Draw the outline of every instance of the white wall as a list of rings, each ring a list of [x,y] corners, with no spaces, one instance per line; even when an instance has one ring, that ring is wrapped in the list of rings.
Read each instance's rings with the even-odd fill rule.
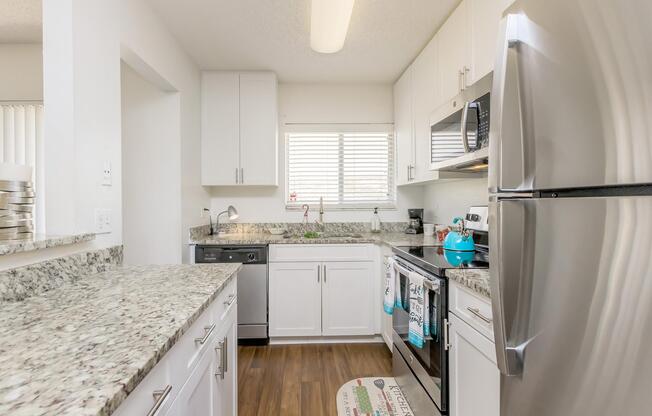
[[[113,228],[112,233],[98,236],[95,245],[106,246],[122,243],[122,216],[120,63],[122,58],[148,79],[179,91],[181,140],[179,157],[181,165],[181,226],[184,238],[176,243],[186,258],[184,246],[187,227],[202,223],[200,208],[209,204],[208,195],[199,183],[199,136],[200,71],[143,0],[62,0],[57,2],[44,2],[44,85],[46,146],[46,226],[49,233],[67,233],[94,230],[94,213],[96,208],[111,208]],[[113,167],[113,186],[102,186],[102,167],[107,160]]]
[[[123,64],[121,75],[122,99],[122,188],[124,264],[159,264],[180,263],[182,254],[178,247],[178,242],[181,238],[181,202],[180,141],[180,115],[179,94],[162,90],[156,85],[146,80],[128,65]]]
[[[43,67],[42,44],[0,44],[0,101],[5,100],[14,100],[39,101],[43,99]]]
[[[481,178],[477,179],[469,179],[432,183],[423,187],[425,208],[424,217],[425,221],[440,224],[451,224],[454,217],[459,216],[463,216],[467,213],[470,206],[488,204],[488,183],[486,178]]]
[[[302,218],[302,211],[285,211],[285,130],[299,128],[296,124],[319,123],[363,123],[384,124],[393,123],[393,98],[391,85],[323,84],[279,84],[279,188],[259,187],[254,188],[216,187],[211,189],[211,208],[214,214],[225,209],[230,204],[234,205],[240,214],[239,222],[299,222]],[[422,189],[416,188],[399,188],[398,193],[398,209],[380,212],[381,220],[388,221],[407,220],[407,208],[421,207],[423,203]],[[371,210],[364,211],[327,211],[325,218],[327,222],[342,221],[346,222],[359,221],[368,221],[371,216]],[[312,213],[311,220],[316,219],[316,213]]]

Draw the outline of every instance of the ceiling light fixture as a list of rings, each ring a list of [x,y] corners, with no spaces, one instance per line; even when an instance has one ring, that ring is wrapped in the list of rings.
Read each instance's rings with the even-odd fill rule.
[[[311,48],[316,51],[322,53],[335,53],[342,49],[344,44],[350,21],[354,0],[312,0],[311,11]]]

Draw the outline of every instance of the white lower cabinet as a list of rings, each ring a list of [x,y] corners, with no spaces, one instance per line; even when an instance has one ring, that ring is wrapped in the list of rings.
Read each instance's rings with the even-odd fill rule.
[[[124,416],[152,414],[162,416],[237,416],[237,315],[236,280],[234,279],[215,299],[171,349],[118,408],[113,415]]]
[[[449,352],[450,382],[450,416],[500,416],[500,373],[496,365],[495,350],[494,343],[454,314],[450,312],[449,316],[451,325],[449,333],[451,346]]]
[[[341,259],[347,247],[343,245],[327,245],[306,247],[299,244],[278,249],[270,246],[269,281],[269,332],[271,337],[351,336],[373,335],[375,326],[374,301],[376,293],[373,278],[375,271],[373,256],[373,250],[363,250],[364,246],[358,245],[351,246],[352,252],[361,254],[351,257],[354,261],[334,261],[330,259]],[[310,250],[310,256],[305,256],[306,250]],[[302,261],[307,258],[320,261]]]
[[[329,336],[364,335],[373,335],[373,294],[372,279],[374,268],[373,262],[325,262],[322,266],[322,335]]]

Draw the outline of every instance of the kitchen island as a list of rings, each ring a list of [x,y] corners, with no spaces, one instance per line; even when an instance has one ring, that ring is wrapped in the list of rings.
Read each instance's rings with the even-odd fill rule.
[[[241,264],[215,264],[211,265],[188,265],[116,267],[63,285],[57,288],[21,301],[0,303],[0,414],[23,415],[110,415],[172,348],[237,275]]]

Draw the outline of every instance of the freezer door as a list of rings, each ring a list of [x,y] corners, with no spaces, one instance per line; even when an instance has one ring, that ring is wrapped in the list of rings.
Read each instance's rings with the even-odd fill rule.
[[[522,199],[502,200],[492,197],[490,204],[490,222],[491,288],[498,364],[501,371],[501,416],[597,415],[648,415],[652,406],[652,248],[652,196],[605,198]]]
[[[640,183],[652,183],[652,50],[649,43],[652,38],[652,0],[520,0],[511,7],[501,24],[502,29],[495,62],[491,101],[489,168],[490,191],[522,191]]]

